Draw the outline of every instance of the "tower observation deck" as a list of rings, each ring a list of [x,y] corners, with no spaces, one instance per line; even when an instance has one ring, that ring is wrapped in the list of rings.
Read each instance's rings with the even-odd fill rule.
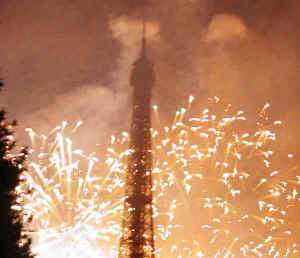
[[[140,56],[134,64],[130,79],[130,83],[133,88],[132,118],[130,132],[130,148],[132,151],[128,159],[128,168],[127,168],[125,192],[126,198],[124,205],[123,215],[122,234],[120,239],[119,254],[119,258],[154,258],[154,239],[152,201],[152,168],[151,145],[151,136],[150,132],[151,122],[151,91],[154,84],[154,74],[152,62],[147,58],[146,51],[146,25],[144,20],[143,25],[142,46]]]

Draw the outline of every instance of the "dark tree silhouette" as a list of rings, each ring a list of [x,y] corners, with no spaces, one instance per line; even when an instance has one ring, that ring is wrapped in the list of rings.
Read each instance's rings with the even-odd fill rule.
[[[21,152],[17,154],[13,154],[10,152],[14,149],[15,142],[13,138],[14,133],[13,128],[16,124],[16,122],[8,123],[5,118],[5,111],[1,110],[0,113],[0,258],[30,258],[34,257],[30,252],[30,240],[27,236],[22,236],[22,225],[20,217],[20,211],[10,208],[16,203],[16,197],[14,191],[20,180],[19,177],[24,169],[22,166],[27,154],[25,149],[21,150]],[[0,80],[0,91],[3,84]]]

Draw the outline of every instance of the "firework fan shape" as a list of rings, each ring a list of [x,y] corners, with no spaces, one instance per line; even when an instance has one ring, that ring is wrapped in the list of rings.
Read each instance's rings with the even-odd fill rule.
[[[299,223],[296,218],[300,211],[298,194],[300,181],[299,172],[291,154],[282,155],[276,139],[276,131],[281,127],[281,121],[270,122],[267,115],[269,104],[265,105],[258,117],[257,123],[252,127],[242,111],[234,111],[230,106],[223,106],[217,97],[210,100],[209,108],[195,114],[192,107],[194,97],[190,97],[188,107],[177,111],[174,121],[169,124],[158,124],[159,119],[155,119],[156,129],[152,129],[153,181],[154,198],[153,203],[155,223],[156,257],[187,257],[297,257],[299,245]],[[41,136],[38,144],[33,131],[29,129],[33,143],[40,146],[38,151],[33,148],[31,152],[36,158],[36,162],[30,164],[28,172],[23,175],[24,183],[18,187],[20,205],[24,210],[24,219],[28,221],[28,228],[34,232],[34,249],[39,257],[95,257],[117,257],[118,242],[120,230],[124,189],[124,177],[126,170],[126,161],[132,150],[127,149],[129,137],[125,131],[118,137],[111,136],[111,144],[104,152],[86,155],[80,150],[72,150],[72,142],[63,135],[71,134],[66,132],[66,122],[47,137]],[[154,117],[158,117],[158,107],[154,106]],[[76,131],[77,125],[70,131]]]
[[[81,150],[72,148],[72,141],[64,135],[72,135],[81,124],[81,121],[74,127],[67,127],[67,123],[63,122],[61,126],[56,127],[48,137],[36,135],[31,129],[27,129],[32,140],[31,159],[35,161],[28,164],[28,171],[22,175],[23,182],[17,189],[19,197],[18,201],[24,211],[24,220],[28,225],[26,233],[30,232],[33,239],[33,252],[42,258],[51,257],[94,257],[95,253],[100,257],[113,257],[117,252],[117,242],[120,229],[120,215],[123,205],[123,192],[118,189],[124,187],[119,175],[123,173],[123,165],[120,157],[113,157],[109,155],[103,161],[93,153],[87,155]]]

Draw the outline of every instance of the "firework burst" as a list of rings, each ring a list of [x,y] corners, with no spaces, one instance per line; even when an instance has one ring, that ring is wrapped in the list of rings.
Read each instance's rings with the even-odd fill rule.
[[[73,149],[71,140],[64,135],[69,135],[65,121],[59,126],[47,137],[43,135],[37,136],[31,129],[27,129],[34,147],[30,150],[32,162],[28,163],[28,170],[22,177],[24,182],[17,189],[19,196],[18,202],[23,206],[24,218],[28,225],[27,229],[31,232],[34,241],[33,250],[40,257],[94,257],[96,252],[100,257],[114,256],[116,252],[117,239],[120,229],[120,213],[122,209],[123,199],[119,190],[123,185],[118,175],[123,173],[121,159],[114,157],[107,158],[104,162],[105,171],[101,170],[102,158],[95,157],[95,153],[85,154],[81,149]],[[80,124],[78,123],[71,131],[75,131]],[[95,170],[95,163],[99,169]],[[97,175],[94,171],[100,171]]]
[[[294,257],[298,256],[299,234],[299,226],[296,215],[299,211],[299,176],[298,168],[293,165],[292,155],[281,156],[275,134],[282,121],[269,122],[268,113],[269,103],[264,106],[255,125],[249,127],[250,122],[246,118],[243,111],[233,111],[230,105],[223,108],[218,98],[214,98],[210,109],[206,109],[196,117],[189,115],[190,108],[177,111],[175,120],[172,125],[153,131],[154,143],[154,167],[153,171],[156,175],[156,185],[159,189],[157,195],[165,195],[173,199],[177,206],[172,213],[173,223],[180,226],[170,237],[169,241],[174,243],[171,249],[177,257]],[[162,257],[167,257],[166,252]]]
[[[300,231],[297,215],[300,211],[299,204],[299,193],[300,176],[291,154],[282,156],[276,138],[276,132],[281,125],[280,121],[271,122],[267,117],[268,104],[264,106],[254,127],[246,118],[243,111],[235,111],[229,106],[223,106],[217,98],[212,99],[210,107],[195,115],[191,106],[194,98],[190,97],[188,108],[177,111],[174,121],[170,124],[160,124],[152,129],[153,155],[153,185],[154,197],[153,204],[155,223],[157,257],[184,257],[297,257]],[[19,201],[24,211],[24,220],[32,219],[28,226],[34,233],[34,250],[43,258],[55,253],[55,257],[92,257],[96,254],[101,257],[116,257],[122,212],[124,177],[126,169],[126,161],[132,150],[127,149],[129,137],[125,132],[118,137],[111,136],[111,145],[103,152],[86,155],[81,150],[72,150],[72,143],[66,136],[66,124],[64,123],[48,136],[37,137],[29,130],[33,143],[40,148],[33,147],[31,151],[36,161],[29,164],[29,171],[23,175],[24,183],[18,187]],[[153,110],[158,114],[157,105]],[[32,193],[25,193],[28,188]],[[76,131],[77,126],[70,130]]]

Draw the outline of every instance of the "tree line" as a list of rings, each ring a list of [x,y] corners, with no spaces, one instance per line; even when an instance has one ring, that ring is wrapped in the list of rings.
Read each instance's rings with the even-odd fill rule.
[[[31,252],[30,247],[31,243],[31,239],[22,233],[23,227],[21,217],[21,211],[12,209],[12,207],[16,202],[17,197],[15,191],[16,186],[20,183],[20,176],[25,169],[24,166],[24,162],[27,156],[27,152],[26,148],[21,149],[18,153],[13,153],[15,146],[14,133],[14,129],[17,124],[16,121],[8,122],[6,119],[6,114],[5,110],[1,110],[0,113],[0,246],[0,258],[31,258],[35,257]],[[2,80],[0,80],[0,92],[4,85]]]

